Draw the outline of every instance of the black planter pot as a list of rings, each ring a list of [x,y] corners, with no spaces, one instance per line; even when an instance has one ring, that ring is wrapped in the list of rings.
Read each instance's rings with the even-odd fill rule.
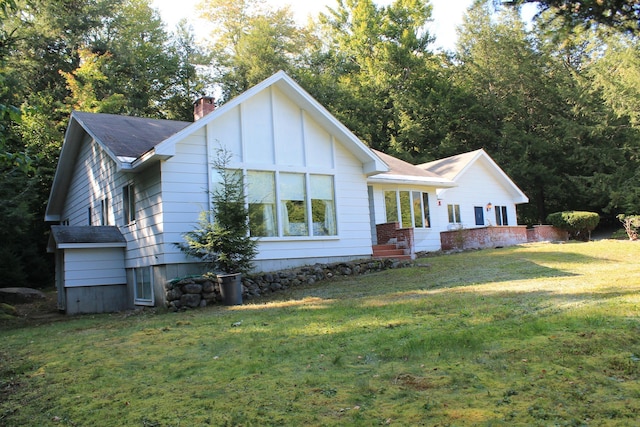
[[[221,274],[217,275],[217,280],[220,286],[221,295],[223,299],[223,303],[228,306],[238,305],[242,305],[242,288],[241,273],[235,273],[233,274]]]

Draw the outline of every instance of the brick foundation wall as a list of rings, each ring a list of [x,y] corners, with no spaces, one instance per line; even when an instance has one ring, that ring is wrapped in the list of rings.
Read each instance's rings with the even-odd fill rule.
[[[390,223],[378,224],[376,226],[376,230],[377,240],[378,244],[387,244],[391,239],[396,238],[396,231],[399,227],[399,222],[388,222]]]
[[[441,245],[442,250],[463,249],[475,249],[511,246],[523,243],[527,243],[527,231],[526,226],[507,226],[505,227],[487,227],[446,231],[440,233]]]
[[[527,229],[527,240],[530,242],[559,241],[568,241],[568,233],[560,229],[550,225],[537,225],[530,229]]]

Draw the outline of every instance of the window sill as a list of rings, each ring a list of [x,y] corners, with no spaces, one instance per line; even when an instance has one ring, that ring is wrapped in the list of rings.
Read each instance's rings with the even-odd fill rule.
[[[255,237],[260,242],[277,242],[300,241],[335,241],[340,240],[340,236],[285,236],[281,237]]]

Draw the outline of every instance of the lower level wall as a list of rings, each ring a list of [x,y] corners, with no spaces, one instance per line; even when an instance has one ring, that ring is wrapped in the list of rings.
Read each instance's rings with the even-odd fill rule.
[[[463,249],[475,249],[511,246],[524,243],[550,241],[564,241],[568,240],[568,233],[551,225],[539,225],[529,229],[524,226],[484,227],[479,228],[463,229],[441,232],[440,235],[442,250]]]
[[[556,227],[549,225],[537,225],[530,229],[527,229],[527,237],[529,242],[559,241],[566,241],[570,238],[567,232]]]
[[[109,285],[78,287],[68,287],[63,289],[66,294],[66,314],[102,313],[123,311],[132,308],[128,303],[129,299],[127,297],[128,293],[126,284],[120,285]]]
[[[513,246],[518,244],[527,243],[527,230],[526,226],[507,226],[503,227],[487,227],[464,229],[440,232],[442,250],[463,249],[474,249]]]

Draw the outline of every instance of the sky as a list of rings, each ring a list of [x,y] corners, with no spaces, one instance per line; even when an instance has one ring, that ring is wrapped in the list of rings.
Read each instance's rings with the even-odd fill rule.
[[[474,0],[430,0],[433,7],[432,21],[429,25],[428,31],[437,38],[433,47],[440,49],[453,50],[456,42],[456,27],[461,26],[464,13]],[[201,0],[154,0],[152,5],[159,10],[162,18],[170,31],[174,30],[177,23],[181,18],[186,18],[195,29],[197,38],[205,38],[202,34],[207,32],[207,24],[199,21],[194,7]],[[333,7],[338,4],[336,0],[267,0],[267,4],[275,7],[290,6],[296,20],[301,24],[306,23],[308,16],[316,16],[328,6]],[[377,5],[389,5],[393,0],[374,0]]]

